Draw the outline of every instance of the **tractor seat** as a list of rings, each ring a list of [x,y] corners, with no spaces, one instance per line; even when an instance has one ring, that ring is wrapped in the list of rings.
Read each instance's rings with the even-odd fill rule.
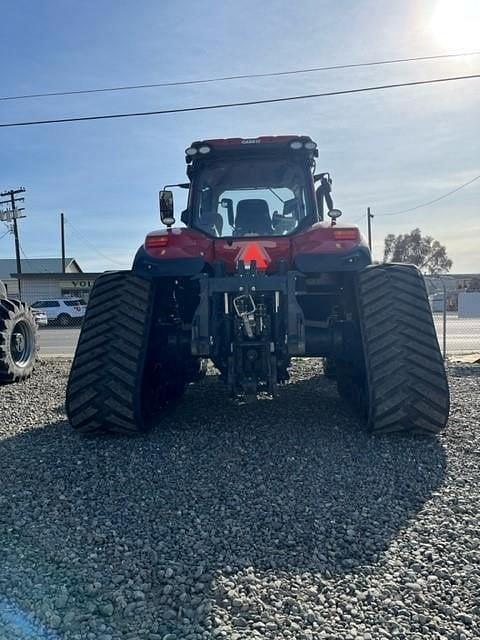
[[[269,208],[267,202],[261,199],[246,199],[238,202],[236,211],[234,236],[255,235],[271,235],[273,231],[271,219],[269,213]]]
[[[219,237],[222,235],[223,227],[223,218],[219,213],[215,212],[202,212],[199,222],[199,226],[202,230],[211,235]]]

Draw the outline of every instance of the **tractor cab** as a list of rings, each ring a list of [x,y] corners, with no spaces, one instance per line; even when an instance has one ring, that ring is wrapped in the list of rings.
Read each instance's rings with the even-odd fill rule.
[[[314,175],[315,159],[318,155],[317,145],[308,136],[270,136],[248,139],[220,139],[194,142],[186,151],[187,174],[190,179],[188,205],[182,216],[182,221],[188,226],[212,238],[277,237],[291,235],[323,219],[324,200],[327,195],[327,208],[332,210],[333,204],[329,195],[331,182],[327,174]],[[160,198],[171,197],[163,191]],[[315,191],[315,180],[321,184]]]

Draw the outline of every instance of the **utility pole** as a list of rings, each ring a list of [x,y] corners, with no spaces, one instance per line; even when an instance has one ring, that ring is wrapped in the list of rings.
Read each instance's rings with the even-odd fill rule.
[[[367,209],[367,218],[368,238],[368,243],[370,250],[371,252],[372,250],[372,235],[371,220],[375,217],[373,216],[375,215],[371,214],[371,211],[369,206]]]
[[[0,204],[10,205],[10,209],[0,212],[0,219],[3,221],[12,222],[15,243],[16,263],[18,282],[19,298],[22,299],[21,274],[22,273],[21,266],[20,246],[19,239],[17,219],[26,217],[20,213],[24,211],[24,207],[17,207],[16,204],[24,201],[24,197],[15,197],[19,194],[25,192],[25,188],[21,187],[21,188],[10,190],[0,193],[0,197],[7,197],[10,199],[0,202]]]
[[[61,219],[61,246],[62,268],[62,273],[65,273],[66,269],[65,245],[65,225],[64,214],[63,211],[60,215]]]

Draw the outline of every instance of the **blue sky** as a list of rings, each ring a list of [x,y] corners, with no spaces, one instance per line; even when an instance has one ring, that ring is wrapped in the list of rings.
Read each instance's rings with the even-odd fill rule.
[[[158,226],[157,190],[164,184],[185,179],[184,150],[193,139],[292,133],[309,134],[320,147],[319,169],[333,172],[335,203],[344,211],[344,221],[360,219],[369,204],[374,212],[375,257],[381,257],[384,235],[420,228],[446,244],[456,272],[479,272],[480,181],[436,205],[408,214],[381,218],[383,214],[431,200],[480,173],[480,79],[463,82],[263,106],[145,118],[6,129],[0,129],[0,189],[25,185],[28,218],[20,222],[22,247],[29,257],[58,255],[60,210],[67,214],[67,253],[77,258],[85,271],[128,267],[146,232]],[[2,4],[3,37],[0,41],[1,95],[6,95],[252,73],[480,49],[480,24],[472,31],[473,19],[480,19],[477,0],[391,0],[305,0],[295,3],[284,0],[224,0],[199,2],[174,0],[18,0]],[[480,56],[451,60],[202,85],[15,101],[0,101],[0,122],[128,111],[142,111],[227,101],[265,98],[480,72]],[[13,257],[13,240],[9,235],[0,240],[0,257]],[[451,10],[456,28],[446,30]]]

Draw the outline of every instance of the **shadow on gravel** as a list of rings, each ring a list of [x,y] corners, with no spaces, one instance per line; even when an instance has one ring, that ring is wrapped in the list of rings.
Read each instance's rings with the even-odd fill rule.
[[[0,589],[29,608],[31,596],[15,591],[15,581],[39,582],[48,607],[59,614],[60,629],[69,629],[68,604],[54,601],[61,583],[68,586],[68,598],[83,630],[89,616],[104,616],[107,628],[119,631],[132,625],[162,633],[179,630],[185,618],[203,627],[216,602],[227,606],[234,596],[235,575],[245,572],[303,574],[307,572],[328,578],[352,572],[374,562],[443,482],[446,464],[444,451],[438,439],[372,439],[340,403],[334,384],[319,376],[301,379],[282,388],[276,401],[264,400],[245,406],[228,401],[225,390],[211,377],[189,390],[183,403],[153,433],[133,439],[101,437],[91,440],[78,437],[64,421],[40,426],[0,442],[1,471],[0,540],[5,548],[0,561]]]

